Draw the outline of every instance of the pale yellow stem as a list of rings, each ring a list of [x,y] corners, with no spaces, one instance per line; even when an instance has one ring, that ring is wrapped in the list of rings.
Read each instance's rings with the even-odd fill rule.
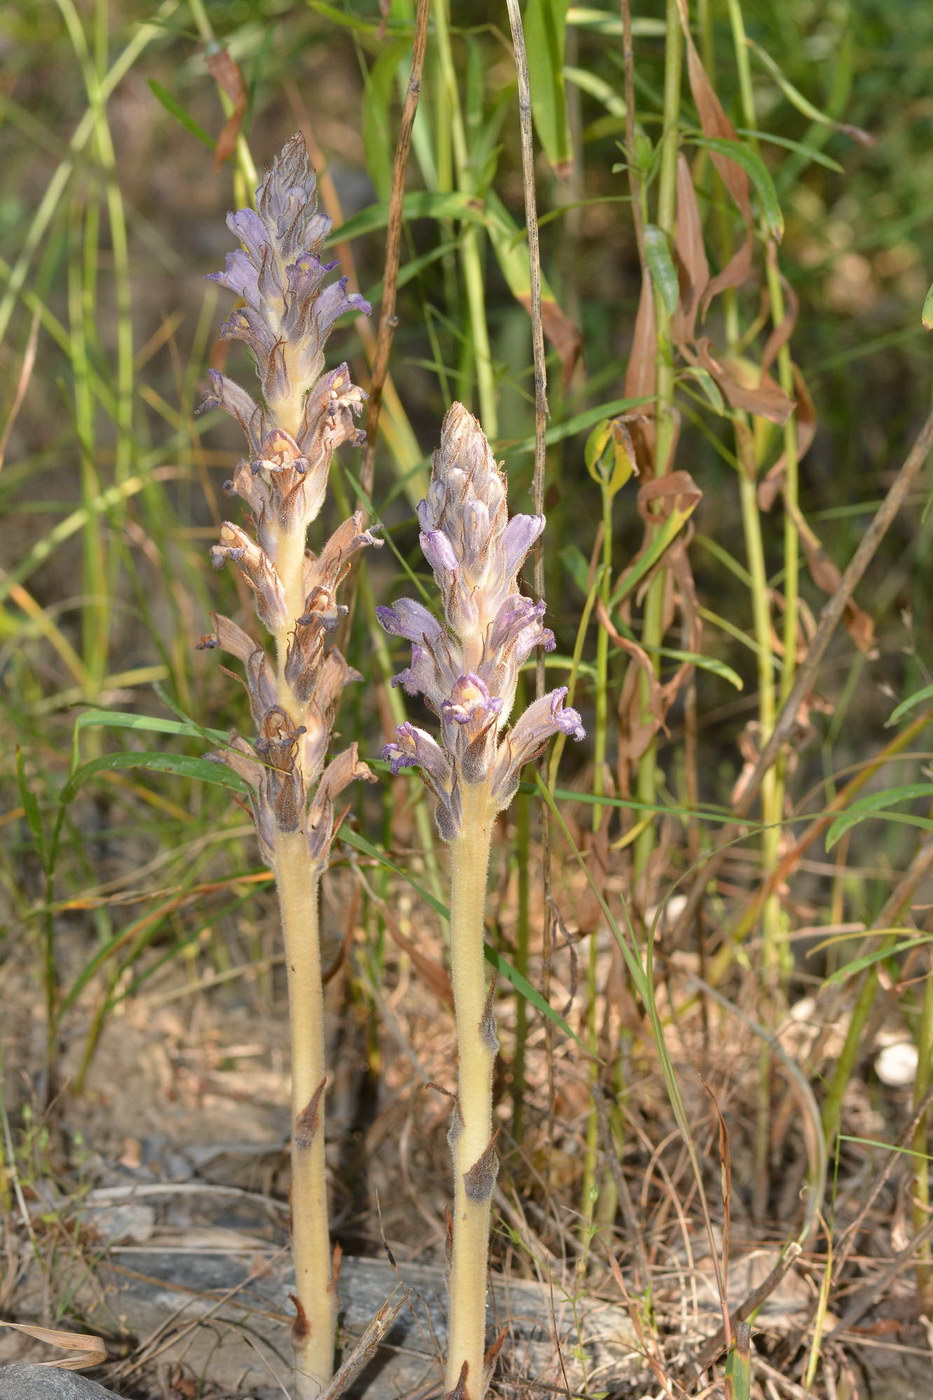
[[[274,563],[285,593],[286,613],[289,621],[283,633],[275,635],[280,668],[284,667],[289,635],[293,629],[298,618],[304,614],[305,595],[304,588],[305,534],[300,531],[282,532],[277,535],[274,556]],[[301,723],[301,713],[294,713],[296,702],[289,692],[284,694],[284,680],[280,686],[279,703],[288,709],[296,723]],[[300,711],[305,707],[297,706]]]
[[[485,1325],[490,1215],[496,1165],[492,1118],[492,1075],[497,1047],[484,970],[483,939],[485,898],[494,810],[487,784],[463,785],[461,834],[451,843],[451,966],[457,1024],[459,1113],[451,1135],[455,1187],[452,1252],[449,1286],[450,1332],[446,1379],[447,1391],[454,1390],[463,1375],[468,1400],[482,1400],[484,1385]]]
[[[324,1131],[325,1055],[323,990],[319,947],[318,906],[319,874],[311,861],[304,831],[276,833],[275,869],[286,955],[292,1056],[292,1244],[298,1317],[293,1329],[297,1400],[315,1400],[332,1376],[336,1309],[328,1224]]]
[[[326,1079],[323,990],[319,935],[319,897],[320,871],[311,858],[306,833],[301,825],[294,831],[276,831],[274,864],[286,955],[292,1061],[292,1127],[291,1166],[292,1253],[295,1271],[296,1318],[293,1327],[295,1400],[316,1400],[332,1378],[337,1305],[329,1232],[325,1151],[325,1101]],[[276,634],[278,703],[298,728],[306,722],[308,706],[297,699],[284,675],[289,639],[296,620],[304,611],[305,532],[300,529],[279,532],[273,552],[275,565],[284,590],[289,624]]]

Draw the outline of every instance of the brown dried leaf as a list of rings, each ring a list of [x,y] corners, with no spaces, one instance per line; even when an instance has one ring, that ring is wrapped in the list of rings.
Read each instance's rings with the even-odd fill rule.
[[[0,1320],[0,1326],[9,1327],[37,1340],[77,1353],[73,1356],[59,1360],[37,1363],[51,1368],[77,1371],[103,1365],[107,1359],[106,1347],[102,1339],[94,1335],[77,1333]]]
[[[622,391],[626,398],[654,399],[656,392],[656,366],[657,344],[653,292],[647,271],[643,271],[642,285],[633,334],[633,339]],[[655,426],[651,418],[653,411],[646,404],[638,421],[633,421],[632,434],[636,455],[635,460],[639,473],[646,478],[654,474]]]
[[[876,655],[874,640],[874,623],[870,615],[851,600],[846,605],[843,620],[844,624],[857,649],[867,656]]]
[[[645,742],[645,747],[654,733],[664,727],[664,710],[661,687],[648,653],[636,642],[617,631],[610,618],[602,599],[597,598],[596,608],[600,623],[604,627],[613,643],[630,656],[641,670],[647,682],[648,698],[648,705],[652,715],[652,725],[646,726],[648,733]]]
[[[702,299],[701,313],[704,318],[713,299],[723,291],[730,288],[738,288],[745,284],[751,274],[753,247],[753,234],[749,223],[742,242],[725,267],[709,283]]]
[[[453,1389],[445,1393],[442,1400],[471,1400],[471,1393],[468,1387],[469,1363],[464,1361],[461,1368],[457,1382]]]
[[[675,245],[681,272],[681,300],[673,319],[672,332],[675,343],[682,347],[684,343],[693,340],[699,307],[709,282],[709,266],[705,250],[700,213],[690,167],[683,153],[678,156],[677,179],[677,219]]]
[[[222,164],[231,157],[235,149],[245,113],[247,98],[246,88],[239,68],[224,46],[209,50],[205,56],[206,66],[217,84],[234,105],[233,110],[224,124],[215,148],[215,167],[219,169]]]
[[[420,950],[416,942],[403,933],[394,919],[388,916],[384,907],[382,913],[392,940],[407,954],[418,973],[429,989],[440,1001],[449,1006],[453,1006],[453,996],[449,974],[442,965],[427,957]]]
[[[687,51],[689,85],[697,107],[703,132],[708,137],[738,142],[739,138],[735,128],[727,116],[709,79],[692,37],[687,11],[686,0],[678,0],[678,8]],[[747,224],[751,226],[751,208],[749,194],[749,177],[741,165],[718,152],[710,151],[713,164]]]
[[[509,1332],[508,1326],[502,1326],[495,1340],[487,1350],[484,1357],[484,1375],[487,1385],[494,1367]]]
[[[677,582],[680,607],[686,630],[686,649],[695,653],[702,652],[702,619],[687,547],[692,534],[692,526],[688,526],[673,542],[666,556],[669,570]],[[662,693],[668,707],[672,705],[678,693],[694,670],[693,662],[685,661],[680,664],[672,677],[662,687]]]
[[[496,1148],[501,1129],[497,1126],[494,1130],[488,1144],[479,1157],[463,1175],[464,1191],[469,1200],[480,1203],[487,1201],[491,1198],[498,1172],[499,1164]]]
[[[730,797],[730,803],[734,807],[742,800],[756,766],[760,751],[760,724],[756,721],[750,721],[739,736],[738,745],[743,761],[743,766],[734,784]]]
[[[739,365],[727,358],[718,361],[712,356],[710,338],[704,337],[697,342],[697,357],[699,362],[714,378],[731,406],[763,418],[782,426],[793,412],[794,404],[767,372],[762,372],[759,384],[752,388],[742,382],[743,377]]]
[[[745,235],[742,242],[725,267],[707,286],[702,298],[701,308],[704,317],[714,297],[726,289],[742,286],[748,278],[751,268],[753,245],[753,229],[749,178],[743,167],[720,152],[709,151],[712,163],[737,207],[745,224]],[[710,138],[738,141],[737,131],[726,114],[707,74],[692,37],[685,0],[678,0],[678,8],[687,51],[689,83],[704,134]]]
[[[310,1335],[310,1323],[300,1298],[295,1293],[289,1293],[288,1297],[295,1307],[296,1315],[292,1323],[292,1341],[294,1345],[299,1345],[307,1340]]]
[[[326,1086],[326,1076],[315,1090],[306,1106],[296,1117],[294,1125],[294,1142],[296,1149],[305,1150],[311,1147],[320,1125],[320,1105]]]
[[[841,572],[824,550],[821,542],[799,512],[795,510],[794,517],[803,546],[809,572],[816,586],[828,595],[834,594],[841,581]],[[874,626],[872,618],[850,598],[846,605],[843,620],[845,626],[856,647],[866,655],[872,654],[874,646]]]
[[[5,461],[6,447],[26,395],[35,365],[40,318],[38,308],[34,313],[31,327],[11,406],[0,436],[0,469]]]
[[[656,369],[657,341],[654,311],[654,301],[650,277],[646,272],[643,276],[639,303],[634,328],[632,345],[624,381],[623,391],[626,398],[653,398],[656,393]]]
[[[637,508],[643,520],[648,524],[657,525],[659,519],[670,515],[673,509],[686,512],[695,509],[702,497],[702,492],[688,472],[679,470],[671,472],[660,478],[650,480],[640,485],[637,497]],[[654,503],[660,503],[661,511],[652,510]],[[667,558],[668,550],[663,557]]]

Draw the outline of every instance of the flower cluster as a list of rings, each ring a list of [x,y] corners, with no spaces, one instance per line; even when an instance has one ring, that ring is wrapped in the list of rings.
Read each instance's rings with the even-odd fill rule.
[[[337,590],[357,550],[380,542],[364,527],[359,513],[341,524],[318,556],[305,550],[306,530],[322,508],[333,453],[342,443],[363,441],[354,423],[365,398],[344,364],[324,375],[323,347],[336,319],[345,312],[371,310],[361,296],[346,293],[346,279],[326,280],[335,264],[322,262],[321,252],[332,223],[317,210],[316,183],[300,134],[290,139],[257,192],[257,211],[242,210],[228,216],[228,225],[244,246],[228,255],[225,271],[212,277],[243,299],[222,328],[224,338],[245,340],[255,361],[262,389],[261,402],[216,370],[201,410],[221,407],[241,425],[249,450],[225,488],[245,501],[251,511],[254,534],[226,521],[211,552],[215,566],[236,563],[254,595],[258,616],[276,640],[277,667],[259,644],[228,618],[214,615],[214,631],[201,645],[222,647],[243,663],[257,737],[253,747],[237,737],[221,756],[248,784],[263,855],[273,861],[276,832],[305,829],[313,862],[324,863],[334,830],[333,799],[353,777],[372,777],[353,746],[323,768],[339,695],[347,682],[361,678],[326,640],[346,610],[337,604]]]
[[[372,308],[359,294],[346,294],[346,277],[327,283],[327,275],[337,264],[322,262],[321,253],[332,222],[317,210],[316,180],[300,133],[290,139],[257,192],[257,210],[240,210],[228,216],[228,226],[244,245],[227,256],[225,270],[210,277],[237,294],[244,304],[236,309],[221,328],[223,338],[244,340],[253,355],[261,384],[263,404],[218,371],[211,371],[211,387],[201,409],[221,407],[240,424],[249,445],[249,459],[241,463],[229,489],[245,499],[256,519],[260,545],[268,551],[279,532],[308,527],[322,506],[332,454],[343,442],[359,443],[363,436],[352,421],[362,408],[365,393],[353,384],[345,363],[324,376],[323,347],[339,315],[352,311],[368,314]]]
[[[412,643],[411,665],[394,679],[411,695],[420,694],[441,723],[441,742],[411,723],[403,724],[383,753],[395,774],[406,765],[418,766],[435,798],[438,828],[447,841],[460,834],[462,784],[487,783],[496,811],[507,807],[515,793],[523,765],[540,754],[549,738],[559,731],[578,739],[585,737],[579,713],[562,705],[567,688],[558,688],[532,703],[511,728],[506,728],[514,701],[519,671],[535,647],[554,648],[554,636],[542,623],[544,602],[534,602],[519,592],[517,578],[526,556],[545,526],[544,516],[508,515],[505,480],[477,420],[461,404],[454,404],[445,418],[439,451],[435,452],[428,498],[419,504],[420,543],[443,597],[444,624],[419,602],[407,598],[376,610],[384,629]]]

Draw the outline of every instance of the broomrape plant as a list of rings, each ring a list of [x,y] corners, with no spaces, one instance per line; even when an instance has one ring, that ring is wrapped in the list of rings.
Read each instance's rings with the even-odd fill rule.
[[[334,799],[353,778],[373,779],[353,744],[324,766],[341,690],[359,677],[327,638],[346,611],[335,599],[353,554],[376,541],[356,513],[336,530],[318,555],[306,551],[306,531],[322,507],[333,453],[342,444],[363,441],[353,421],[365,397],[344,364],[325,375],[323,347],[336,319],[345,312],[371,310],[361,296],[345,293],[346,279],[326,281],[333,266],[320,258],[332,221],[317,211],[316,182],[300,134],[290,139],[257,192],[257,210],[239,210],[226,221],[243,246],[228,255],[225,271],[212,277],[243,299],[221,330],[223,338],[244,340],[253,355],[261,383],[262,403],[216,370],[201,408],[222,408],[241,424],[249,452],[226,489],[244,500],[252,513],[254,535],[227,521],[211,554],[216,568],[234,562],[254,594],[258,617],[272,635],[274,657],[233,621],[214,614],[214,632],[201,645],[222,647],[243,663],[256,736],[252,746],[236,735],[219,757],[247,782],[261,851],[275,873],[286,952],[292,1053],[292,1245],[295,1269],[295,1383],[298,1400],[315,1400],[332,1376],[337,1296],[328,1229],[324,1147],[325,1051],[318,920],[319,884],[339,818],[334,815]]]
[[[580,740],[584,735],[579,713],[563,706],[566,687],[535,700],[509,729],[520,668],[536,647],[554,648],[554,636],[541,622],[545,606],[520,594],[516,577],[545,524],[543,515],[508,517],[505,480],[477,420],[458,403],[446,414],[427,499],[419,503],[420,543],[442,595],[444,623],[412,598],[376,610],[385,630],[412,643],[411,665],[395,679],[411,695],[420,694],[441,723],[440,741],[411,723],[402,724],[383,754],[395,775],[405,766],[417,766],[434,800],[438,830],[451,849],[450,941],[458,1043],[458,1087],[449,1135],[454,1167],[454,1210],[449,1284],[450,1332],[446,1377],[448,1398],[481,1400],[485,1389],[485,1312],[491,1199],[498,1169],[492,1114],[492,1075],[498,1044],[483,954],[484,907],[493,823],[517,792],[522,766],[542,753],[549,738],[559,731]]]

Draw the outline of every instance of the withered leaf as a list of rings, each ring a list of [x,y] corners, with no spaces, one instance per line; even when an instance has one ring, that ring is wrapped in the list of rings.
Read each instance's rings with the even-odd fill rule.
[[[731,406],[764,418],[779,425],[783,425],[793,411],[794,404],[771,376],[763,371],[758,386],[750,387],[742,382],[737,366],[726,357],[720,362],[712,356],[710,338],[702,337],[697,343],[696,351],[699,362],[714,378]]]
[[[672,333],[678,346],[693,339],[700,303],[709,282],[709,268],[702,232],[702,223],[691,171],[685,156],[681,153],[678,158],[676,189],[677,193],[677,220],[675,245],[683,281],[680,305],[673,320]]]
[[[752,267],[753,239],[751,225],[747,224],[743,240],[725,267],[710,281],[702,298],[701,311],[704,317],[713,299],[726,289],[741,287],[748,280]]]
[[[841,573],[799,511],[794,511],[794,517],[805,553],[808,570],[816,586],[828,596],[834,594],[841,581]],[[843,619],[844,625],[857,648],[866,655],[871,654],[874,646],[874,626],[872,618],[850,598],[846,604]]]
[[[492,1194],[499,1168],[496,1146],[500,1130],[496,1127],[488,1144],[480,1156],[463,1175],[465,1194],[469,1200],[479,1203],[488,1201]]]
[[[50,1368],[76,1371],[100,1366],[108,1359],[104,1341],[95,1335],[71,1332],[34,1325],[0,1320],[0,1326],[9,1327],[37,1340],[75,1353],[75,1355],[57,1360],[37,1363]]]
[[[653,399],[656,394],[657,381],[656,370],[657,340],[652,286],[648,272],[644,269],[639,303],[634,327],[632,344],[624,380],[623,393],[626,398]],[[636,466],[642,476],[651,476],[654,468],[655,436],[652,405],[645,404],[638,422],[633,422],[632,436],[636,454]]]
[[[215,148],[215,165],[218,169],[234,152],[246,109],[247,93],[240,69],[224,46],[210,47],[204,56],[207,67],[218,86],[233,103],[233,109],[222,129]]]
[[[678,0],[678,9],[687,52],[689,85],[697,107],[704,136],[738,142],[738,133],[726,114],[707,74],[693,39],[689,24],[686,0]],[[750,225],[751,215],[749,177],[741,165],[720,152],[711,151],[710,155],[716,169],[746,222]]]
[[[294,1128],[294,1139],[295,1147],[300,1150],[305,1150],[311,1147],[320,1125],[320,1106],[326,1083],[326,1077],[320,1083],[305,1107],[296,1117]]]
[[[785,304],[785,314],[780,322],[772,331],[765,345],[761,360],[762,368],[767,370],[773,364],[783,346],[789,341],[797,320],[799,305],[797,296],[789,282],[781,275],[780,280],[783,291]],[[775,245],[771,243],[768,248],[768,262],[776,265],[777,257]]]

